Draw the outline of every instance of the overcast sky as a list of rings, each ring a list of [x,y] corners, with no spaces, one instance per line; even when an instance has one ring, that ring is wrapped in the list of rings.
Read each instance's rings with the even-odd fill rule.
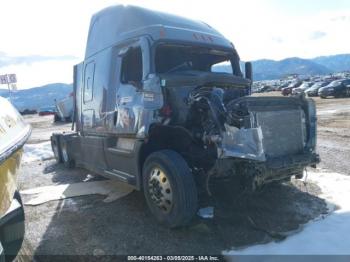
[[[350,53],[350,0],[229,0],[225,1],[217,0],[213,1],[199,0],[130,0],[126,1],[96,0],[2,0],[0,7],[0,74],[13,73],[17,74],[19,89],[27,88],[55,82],[72,83],[72,66],[83,59],[89,23],[91,15],[104,7],[119,3],[136,5],[176,14],[190,18],[204,21],[217,29],[233,42],[243,61],[265,58],[279,60],[284,58],[297,56],[304,58],[344,53]]]

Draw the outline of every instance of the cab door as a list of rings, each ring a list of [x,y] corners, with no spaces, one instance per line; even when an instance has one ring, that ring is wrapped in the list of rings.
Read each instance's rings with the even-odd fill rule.
[[[134,43],[121,49],[118,56],[120,64],[120,76],[117,83],[116,105],[118,113],[117,114],[117,118],[115,130],[118,135],[129,135],[133,136],[137,133],[142,104],[142,85],[144,77],[144,66],[145,62],[144,55],[144,50],[139,40]]]
[[[148,71],[148,54],[149,50],[146,42],[137,40],[118,48],[116,54],[116,99],[116,109],[114,120],[113,133],[106,142],[106,158],[108,167],[107,174],[117,177],[131,184],[135,184],[137,180],[136,176],[138,172],[137,145],[137,140],[136,136],[139,129],[139,123],[143,107],[143,82]]]

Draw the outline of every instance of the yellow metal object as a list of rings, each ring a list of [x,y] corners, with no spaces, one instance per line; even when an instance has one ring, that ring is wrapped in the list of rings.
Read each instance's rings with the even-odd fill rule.
[[[22,147],[29,137],[31,130],[30,126],[26,123],[24,121],[22,117],[9,101],[1,97],[0,98],[0,219],[6,212],[10,206],[16,190],[17,178],[17,174],[23,150]]]
[[[0,219],[5,212],[6,212],[10,205],[17,187],[16,188],[17,176],[17,172],[20,165],[20,162],[23,150],[20,149],[9,157],[9,158],[0,164]]]

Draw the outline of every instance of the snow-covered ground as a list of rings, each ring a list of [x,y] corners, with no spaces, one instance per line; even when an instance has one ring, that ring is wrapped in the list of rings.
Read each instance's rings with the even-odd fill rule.
[[[307,255],[350,255],[350,177],[340,174],[323,171],[309,172],[308,179],[313,181],[321,188],[323,193],[320,197],[324,198],[329,204],[329,208],[336,210],[326,217],[319,218],[306,224],[303,229],[298,233],[290,236],[285,240],[281,242],[273,242],[266,244],[252,246],[239,250],[225,251],[224,255],[288,255],[292,254]]]
[[[23,148],[24,150],[23,158],[22,159],[22,163],[27,163],[35,161],[42,160],[50,159],[54,157],[52,150],[50,141],[41,143],[33,144],[25,144]]]
[[[312,181],[318,185],[322,191],[321,197],[327,201],[331,210],[331,214],[325,217],[321,217],[307,223],[299,233],[293,234],[284,241],[252,246],[238,250],[229,250],[222,252],[226,255],[286,255],[293,254],[308,255],[345,254],[350,255],[350,176],[330,172],[323,170],[316,170],[318,171],[308,173],[307,179]],[[50,142],[46,142],[35,144],[28,144],[24,146],[24,153],[22,162],[26,163],[39,160],[49,159],[53,157]]]

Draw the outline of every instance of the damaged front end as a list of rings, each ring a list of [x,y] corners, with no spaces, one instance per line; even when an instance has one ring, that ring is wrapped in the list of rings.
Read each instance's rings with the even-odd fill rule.
[[[319,156],[315,153],[316,139],[316,114],[314,102],[303,97],[250,97],[246,96],[227,100],[225,98],[231,90],[217,87],[195,89],[189,97],[192,117],[190,123],[194,136],[201,139],[206,148],[215,145],[217,151],[215,163],[208,173],[214,176],[226,176],[239,175],[244,177],[245,184],[254,189],[264,184],[274,181],[288,180],[293,175],[301,177],[306,166],[314,165],[319,162]]]
[[[315,151],[316,143],[316,112],[313,100],[302,97],[259,97],[247,96],[250,82],[243,78],[225,75],[205,73],[188,73],[169,77],[163,76],[164,90],[166,107],[171,108],[171,115],[166,116],[162,126],[166,126],[168,141],[177,141],[171,146],[185,157],[193,169],[210,177],[241,177],[245,185],[254,189],[269,182],[287,180],[294,175],[301,178],[305,167],[314,165],[319,162],[319,157]],[[181,134],[176,130],[183,130]]]
[[[319,156],[315,153],[316,139],[316,115],[314,101],[302,97],[298,98],[259,97],[245,97],[237,101],[233,101],[228,105],[229,109],[229,113],[241,112],[245,112],[241,119],[246,118],[244,125],[239,128],[229,125],[225,125],[226,127],[222,141],[218,146],[218,159],[229,159],[232,157],[248,160],[243,164],[250,174],[252,168],[255,172],[248,178],[251,180],[253,188],[272,181],[288,179],[295,174],[298,178],[302,177],[303,170],[306,166],[313,165],[319,162]]]

